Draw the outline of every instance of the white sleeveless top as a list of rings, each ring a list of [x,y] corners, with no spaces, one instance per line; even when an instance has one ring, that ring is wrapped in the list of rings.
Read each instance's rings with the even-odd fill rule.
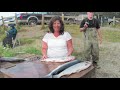
[[[53,33],[47,33],[42,40],[47,43],[48,47],[47,54],[48,58],[55,58],[62,57],[66,57],[68,52],[67,47],[67,41],[73,38],[71,36],[68,32],[64,32],[64,34],[62,35],[57,36],[59,37],[55,37]]]

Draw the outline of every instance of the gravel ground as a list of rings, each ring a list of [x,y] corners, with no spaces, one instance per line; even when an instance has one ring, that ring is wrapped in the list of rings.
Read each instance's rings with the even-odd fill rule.
[[[120,78],[120,52],[119,54],[120,50],[120,43],[105,43],[103,44],[102,44],[100,48],[102,49],[100,52],[100,58],[99,63],[98,63],[101,68],[96,70],[96,77],[99,78]]]

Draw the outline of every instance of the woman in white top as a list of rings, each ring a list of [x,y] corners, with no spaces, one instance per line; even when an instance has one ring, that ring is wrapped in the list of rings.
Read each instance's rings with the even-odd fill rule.
[[[44,37],[42,41],[42,52],[43,56],[42,59],[51,58],[55,58],[59,57],[57,58],[62,57],[66,57],[71,55],[73,51],[72,39],[71,35],[67,32],[64,31],[64,24],[61,18],[62,17],[56,16],[54,17],[50,20],[49,26],[50,32],[51,33],[47,33]]]

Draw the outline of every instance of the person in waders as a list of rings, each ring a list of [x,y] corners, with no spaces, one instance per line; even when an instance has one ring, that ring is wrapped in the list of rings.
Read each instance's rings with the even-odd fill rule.
[[[93,18],[94,14],[93,12],[87,12],[88,17],[82,20],[81,24],[80,25],[80,32],[83,32],[84,36],[83,34],[84,38],[84,60],[90,61],[91,59],[92,61],[94,66],[98,67],[98,64],[97,64],[99,60],[99,47],[98,38],[100,41],[100,45],[102,42],[102,37],[100,29],[100,27],[99,23],[97,19]]]

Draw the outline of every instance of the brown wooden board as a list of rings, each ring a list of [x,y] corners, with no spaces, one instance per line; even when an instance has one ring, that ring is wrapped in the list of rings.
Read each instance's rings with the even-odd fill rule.
[[[48,74],[49,73],[58,66],[62,64],[63,63],[54,63],[42,62],[39,61],[35,62],[26,62],[18,64],[14,67],[7,69],[3,68],[2,70],[1,68],[1,71],[3,74],[8,76],[12,78],[40,78]]]
[[[74,73],[70,75],[63,76],[61,78],[84,78],[87,75],[87,77],[86,78],[90,78],[91,77],[91,75],[93,75],[91,72],[95,72],[93,71],[94,69],[93,65],[86,69],[79,72],[78,73]],[[90,75],[90,74],[92,74]]]
[[[58,63],[48,62],[44,62],[36,61],[34,62],[25,62],[18,64],[14,67],[7,69],[1,69],[1,71],[3,74],[5,78],[41,78],[48,74],[53,70],[58,67],[58,66],[64,64],[62,63]],[[91,71],[94,67],[93,66],[89,67],[89,68],[78,73],[72,74],[68,76],[64,76],[63,78],[79,78]]]
[[[8,62],[1,62],[0,64],[0,68],[6,68],[4,69],[10,68],[16,66],[16,64]]]

